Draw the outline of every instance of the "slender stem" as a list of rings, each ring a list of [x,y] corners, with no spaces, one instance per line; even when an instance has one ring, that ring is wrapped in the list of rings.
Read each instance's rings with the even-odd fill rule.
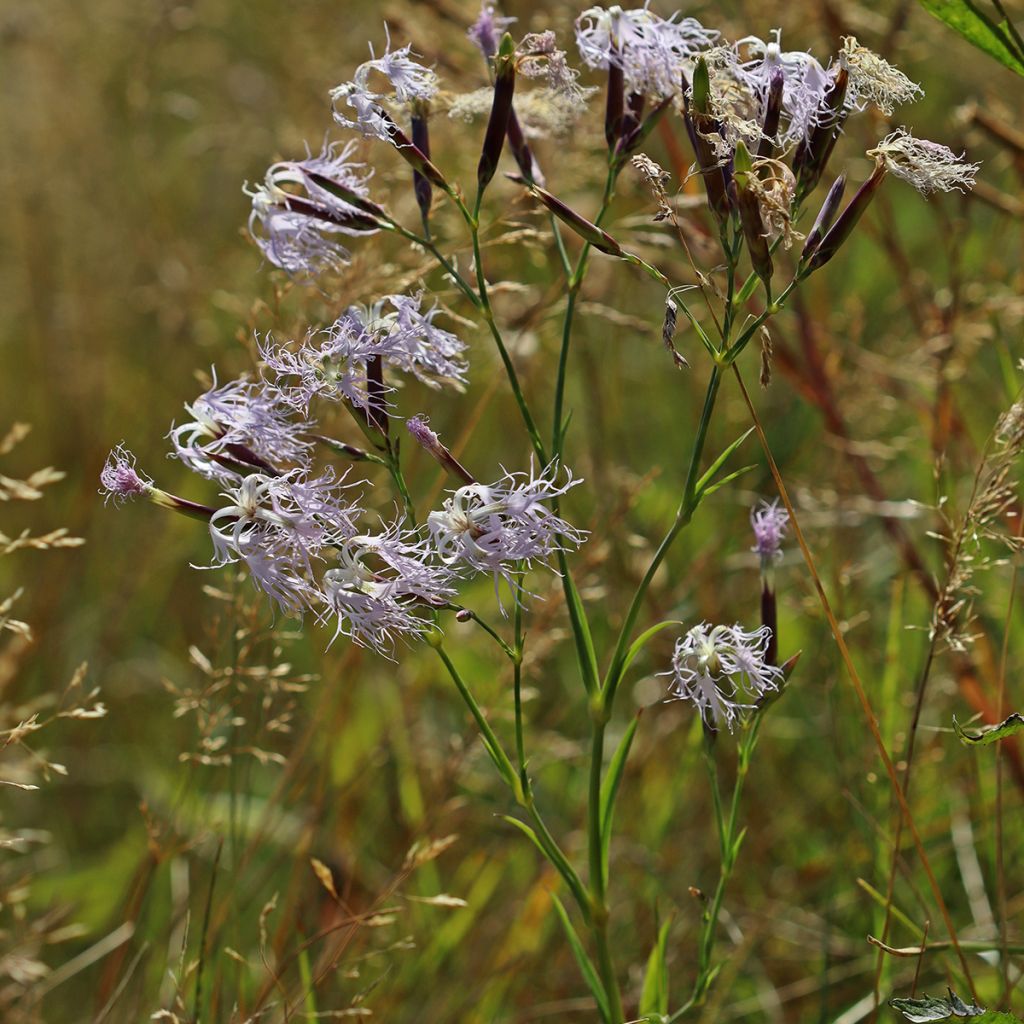
[[[471,235],[474,255],[474,261],[480,302],[479,307],[495,342],[508,379],[535,452],[542,465],[547,465],[549,461],[544,445],[520,384],[517,372],[509,354],[500,330],[496,323],[490,303],[486,278],[483,271],[478,226],[475,219],[462,206]]]
[[[567,305],[565,314],[555,387],[551,449],[553,457],[559,458],[562,452],[563,434],[563,410],[569,351],[578,295],[586,273],[591,247],[590,243],[584,243],[575,269],[571,268],[560,233],[552,218],[557,247],[568,279]],[[612,201],[618,170],[613,166],[609,166],[600,207],[594,222],[599,227],[607,214]]]
[[[514,646],[513,653],[515,740],[519,774],[524,791],[528,796],[530,787],[526,766],[522,705],[522,666],[525,637],[523,627],[523,571],[518,571],[515,577],[515,607],[513,615]]]
[[[605,733],[608,717],[598,704],[593,717],[589,779],[588,816],[588,839],[590,894],[592,913],[591,926],[598,958],[598,968],[613,1021],[624,1021],[621,996],[608,940],[608,914],[601,825],[601,789]]]
[[[657,571],[679,533],[690,521],[699,499],[695,491],[703,451],[721,381],[721,368],[715,364],[709,379],[700,421],[692,450],[682,499],[673,524],[659,545],[634,595],[622,624],[604,684],[605,704],[610,711],[621,676],[627,649],[646,593]]]
[[[514,768],[500,741],[487,720],[464,680],[438,639],[433,645],[475,721],[491,757],[499,771],[516,794],[519,802],[523,802],[522,796],[519,792],[518,778]]]

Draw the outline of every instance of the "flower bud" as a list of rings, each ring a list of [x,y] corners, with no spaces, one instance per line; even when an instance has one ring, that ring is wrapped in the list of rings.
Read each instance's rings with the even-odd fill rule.
[[[492,179],[496,170],[510,122],[515,85],[514,42],[507,32],[502,39],[497,55],[494,59],[495,75],[493,101],[477,171],[478,189],[482,192]]]
[[[533,184],[530,189],[531,194],[541,201],[553,214],[593,247],[607,254],[621,258],[625,258],[627,254],[613,237],[566,205],[545,189]]]
[[[428,118],[429,110],[426,101],[414,101],[411,121],[412,143],[429,159],[430,149]],[[432,187],[429,180],[420,171],[413,169],[414,192],[425,229],[428,223],[432,198]]]
[[[624,117],[624,73],[622,67],[614,61],[610,61],[608,71],[608,87],[604,130],[609,152],[614,153],[623,131]]]
[[[737,144],[734,160],[734,180],[741,224],[753,268],[763,283],[770,302],[773,265],[760,207],[760,202],[751,182],[753,174],[752,161],[744,143],[741,139]]]
[[[510,114],[507,129],[507,137],[510,149],[523,176],[527,183],[543,186],[545,182],[545,178],[538,165],[513,108]]]
[[[819,212],[811,231],[808,235],[801,256],[801,264],[809,260],[819,246],[824,235],[832,225],[844,194],[846,183],[846,175],[844,171],[836,180],[831,187]]]
[[[816,125],[798,147],[794,157],[793,168],[798,180],[798,197],[804,197],[814,190],[822,176],[840,133],[846,114],[844,106],[848,83],[848,71],[840,67],[822,100]]]
[[[618,143],[616,154],[616,163],[621,163],[638,150],[663,115],[672,106],[672,97],[665,99],[655,106],[645,118],[641,118],[644,96],[635,95],[630,98],[630,109],[624,119],[623,131]]]
[[[687,100],[684,81],[684,121],[704,181],[710,207],[721,224],[725,224],[729,217],[730,207],[726,174],[707,136],[718,132],[719,124],[708,114],[710,91],[707,66],[702,57],[695,66],[692,90],[693,100],[692,104]]]
[[[862,185],[851,201],[829,229],[806,265],[806,273],[809,274],[823,266],[835,255],[841,245],[849,236],[866,209],[887,173],[884,164],[878,163],[870,177]]]
[[[784,75],[780,68],[776,68],[771,75],[765,107],[765,112],[762,127],[762,138],[759,144],[757,155],[761,158],[772,158],[774,151],[774,141],[778,131],[783,99]]]

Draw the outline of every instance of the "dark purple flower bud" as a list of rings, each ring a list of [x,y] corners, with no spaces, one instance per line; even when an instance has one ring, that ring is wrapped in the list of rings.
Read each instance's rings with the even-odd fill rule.
[[[607,254],[621,258],[626,255],[620,244],[609,234],[573,210],[549,192],[534,184],[530,189],[531,194],[540,200],[553,214],[593,247]]]
[[[808,235],[801,256],[801,263],[806,262],[815,252],[825,234],[831,226],[837,213],[845,191],[846,181],[846,175],[844,171],[836,180],[831,187],[819,212],[811,231]]]
[[[414,101],[411,122],[412,143],[429,159],[430,152],[429,127],[428,123],[429,109],[426,101]],[[428,226],[432,197],[432,187],[430,181],[419,171],[414,169],[413,176],[414,194],[421,213],[421,217],[426,231]]]
[[[533,153],[526,139],[514,109],[510,113],[507,129],[507,137],[510,149],[523,176],[527,183],[543,186],[546,180],[537,163]]]
[[[762,128],[762,138],[759,144],[757,155],[762,158],[769,158],[773,156],[779,125],[782,106],[785,77],[781,69],[774,69],[771,74],[769,87],[765,104],[765,110]]]
[[[609,152],[614,152],[623,131],[624,113],[624,73],[620,64],[610,63],[608,70],[607,98],[604,130]]]
[[[511,117],[515,84],[514,41],[507,33],[503,38],[497,55],[494,59],[495,71],[494,94],[477,173],[479,192],[483,191],[492,179],[496,171]]]
[[[366,363],[366,384],[367,400],[366,411],[371,422],[386,438],[389,432],[389,418],[387,410],[388,405],[386,395],[388,390],[383,381],[383,358],[379,355],[374,355]]]
[[[887,173],[884,164],[878,163],[870,177],[863,184],[850,202],[830,228],[806,265],[806,275],[823,266],[833,257],[843,243],[848,238],[871,201],[874,195]]]
[[[799,198],[805,197],[816,187],[824,172],[839,135],[847,113],[845,102],[848,83],[848,72],[841,67],[834,75],[833,81],[823,97],[815,125],[798,147],[794,156],[793,168],[798,180],[797,193]]]
[[[421,416],[416,416],[409,419],[406,424],[408,431],[412,436],[440,465],[467,484],[473,484],[477,481],[458,461],[451,452],[440,440],[437,434],[429,428],[427,417]]]
[[[625,117],[622,135],[619,141],[616,153],[616,163],[621,164],[639,149],[663,115],[672,105],[672,98],[661,100],[646,117],[641,119],[643,104],[643,97],[634,95],[631,99],[629,112]],[[636,99],[640,101],[637,105],[631,102]]]

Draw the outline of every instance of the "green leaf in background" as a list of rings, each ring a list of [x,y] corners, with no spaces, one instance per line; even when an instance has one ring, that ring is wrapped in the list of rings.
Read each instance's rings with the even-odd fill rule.
[[[890,1001],[890,1006],[902,1014],[905,1019],[915,1024],[930,1024],[934,1022],[969,1020],[973,1024],[1020,1024],[1019,1019],[1009,1014],[985,1010],[975,1004],[966,1004],[952,990],[948,990],[948,998],[925,997],[918,999],[894,999]]]
[[[1013,713],[1001,723],[985,727],[974,733],[969,733],[962,728],[954,715],[953,722],[953,728],[956,735],[965,746],[978,745],[989,745],[1024,730],[1024,716],[1017,713]]]
[[[666,958],[668,936],[672,921],[671,917],[660,926],[656,943],[649,956],[640,1000],[639,1011],[641,1018],[656,1019],[663,1018],[668,1014],[669,1000],[669,982]]]
[[[918,0],[927,11],[950,27],[973,45],[1018,74],[1024,76],[1024,64],[1021,53],[1014,47],[1009,30],[996,24],[980,11],[971,0]]]

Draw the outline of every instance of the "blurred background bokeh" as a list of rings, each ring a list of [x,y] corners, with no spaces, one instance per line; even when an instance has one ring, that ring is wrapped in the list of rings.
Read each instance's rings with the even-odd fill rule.
[[[346,1010],[389,1021],[590,1021],[595,1016],[550,906],[557,879],[499,815],[511,810],[456,698],[427,650],[404,651],[396,664],[330,639],[330,629],[278,619],[229,572],[199,572],[210,547],[202,526],[148,507],[104,506],[97,476],[110,447],[123,439],[161,486],[199,501],[213,495],[167,454],[166,432],[216,367],[222,381],[253,368],[255,332],[294,337],[353,303],[425,282],[468,317],[423,256],[379,237],[355,244],[353,263],[318,291],[273,273],[244,232],[250,203],[241,189],[277,158],[299,156],[333,130],[327,95],[385,36],[413,44],[454,92],[484,86],[487,73],[463,31],[477,13],[470,0],[269,3],[264,0],[13,2],[0,3],[0,181],[0,432],[17,420],[34,428],[0,468],[16,478],[49,464],[68,473],[40,502],[0,504],[4,533],[67,527],[85,546],[49,552],[19,551],[0,561],[0,596],[24,586],[17,614],[32,624],[37,642],[4,648],[5,700],[60,692],[83,660],[110,713],[99,721],[61,721],[45,738],[49,755],[69,769],[38,791],[3,794],[3,825],[50,832],[11,869],[34,877],[24,914],[78,927],[37,951],[53,973],[40,1000],[18,1001],[18,982],[0,978],[11,1021],[142,1021],[158,1010],[228,1022],[278,1001],[265,1020]],[[942,493],[961,503],[992,424],[1017,391],[1021,312],[1021,153],[980,126],[970,104],[1012,129],[1022,84],[908,2],[743,2],[689,5],[685,10],[733,39],[782,27],[784,44],[827,57],[850,32],[900,65],[927,93],[900,121],[983,162],[983,195],[924,200],[891,181],[856,237],[775,324],[775,380],[756,400],[891,749],[900,753],[931,607],[897,538],[908,537],[929,573],[942,569],[933,507]],[[764,728],[748,790],[748,836],[726,904],[720,951],[728,956],[702,1021],[855,1021],[870,1016],[879,908],[862,883],[884,891],[890,854],[890,790],[796,549],[778,567],[783,654],[804,651],[797,676]],[[599,256],[585,288],[570,387],[569,465],[587,480],[568,505],[592,535],[575,562],[605,650],[658,535],[670,521],[708,367],[691,335],[677,340],[694,367],[681,374],[659,345],[663,297],[654,284]],[[654,704],[645,714],[622,796],[611,892],[616,952],[632,1004],[659,921],[674,915],[669,959],[680,996],[691,985],[699,890],[712,888],[719,868],[692,709]],[[942,658],[929,691],[913,790],[916,817],[963,935],[995,935],[992,759],[954,744],[948,725],[994,707],[1000,643],[1009,629],[1009,704],[1019,708],[1020,620],[1008,607],[1010,567],[996,564],[979,579],[979,640],[968,661]],[[531,767],[555,832],[579,853],[587,719],[556,579],[538,572],[529,629]],[[687,620],[754,621],[759,582],[748,529],[749,505],[776,492],[755,442],[748,442],[749,473],[708,501],[655,582],[648,613]],[[490,272],[529,395],[549,396],[559,327],[556,270],[542,221],[516,185],[499,179],[488,206]],[[528,463],[528,449],[485,331],[468,319],[455,328],[471,342],[472,386],[460,396],[408,384],[399,398],[405,414],[422,411],[483,478]],[[536,146],[554,192],[592,214],[603,178],[600,95],[569,137]],[[682,253],[635,174],[625,174],[609,230],[677,280],[690,280]],[[467,625],[451,642],[494,720],[508,726],[510,677]],[[439,116],[433,142],[438,163],[469,181],[483,128]],[[641,662],[613,729],[660,696],[672,641],[666,635]],[[369,143],[375,192],[411,223],[417,221],[406,166]],[[914,922],[944,937],[917,862],[906,855],[895,902]],[[569,45],[575,7],[530,1],[505,4],[521,31],[553,27]],[[889,129],[875,113],[853,121],[839,149],[858,181],[870,172],[863,151]],[[738,391],[727,387],[711,446],[721,448],[749,425]],[[677,121],[647,148],[678,179],[690,156]],[[1020,852],[1022,778],[1008,757],[1006,849]],[[352,912],[378,915],[345,928],[309,860],[326,864]],[[426,459],[411,455],[414,491],[427,509],[444,483]],[[888,962],[884,995],[909,993],[916,962]],[[949,964],[937,953],[923,964],[920,985],[942,992]],[[409,873],[409,848],[452,835],[451,845]],[[440,243],[468,260],[458,223],[439,212]],[[1007,856],[1011,916],[1022,908],[1020,857]],[[913,944],[913,930],[895,926],[894,945]],[[997,974],[973,959],[990,994]],[[466,906],[422,902],[443,892]],[[473,594],[494,608],[488,581]],[[314,999],[298,997],[323,970]],[[358,441],[341,416],[332,428]]]

